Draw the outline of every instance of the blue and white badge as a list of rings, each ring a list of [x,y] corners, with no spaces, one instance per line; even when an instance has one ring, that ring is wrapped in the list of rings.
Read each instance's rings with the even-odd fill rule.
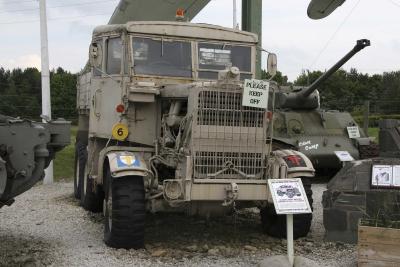
[[[134,166],[139,167],[140,165],[140,161],[133,155],[118,155],[117,158],[117,166],[120,167],[130,167]]]

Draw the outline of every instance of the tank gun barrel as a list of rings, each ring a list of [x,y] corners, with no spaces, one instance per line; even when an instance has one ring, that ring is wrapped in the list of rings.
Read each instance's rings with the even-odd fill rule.
[[[366,39],[360,39],[359,41],[358,39],[356,44],[350,52],[349,52],[333,66],[315,81],[307,88],[299,93],[302,97],[307,97],[315,91],[319,86],[322,83],[326,80],[335,72],[341,67],[351,58],[357,53],[367,46],[370,46],[370,40]]]

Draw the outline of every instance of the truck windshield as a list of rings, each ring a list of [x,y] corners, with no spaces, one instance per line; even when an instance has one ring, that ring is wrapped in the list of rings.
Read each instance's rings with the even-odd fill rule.
[[[132,37],[132,45],[134,65],[134,72],[137,74],[152,75],[180,77],[192,77],[192,69],[191,46],[190,42],[177,41],[157,40],[145,38]]]
[[[235,46],[223,44],[199,43],[198,46],[199,65],[199,69],[208,70],[222,70],[229,66],[234,66],[239,68],[241,72],[251,72],[251,48],[243,46]]]

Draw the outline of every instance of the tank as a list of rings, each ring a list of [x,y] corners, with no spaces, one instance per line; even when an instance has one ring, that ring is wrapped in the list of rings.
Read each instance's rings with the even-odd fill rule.
[[[55,156],[55,154],[70,143],[70,122],[60,119],[43,123],[0,115],[0,208],[6,205],[10,205],[14,202],[14,198],[31,188],[44,177],[44,170]]]
[[[341,112],[334,110],[324,110],[320,108],[320,98],[317,89],[318,87],[353,56],[364,48],[370,45],[370,40],[362,39],[357,41],[353,49],[308,87],[281,87],[276,91],[272,91],[270,96],[271,104],[275,106],[274,119],[274,133],[273,138],[277,147],[284,147],[296,149],[309,157],[313,163],[314,167],[320,170],[327,170],[333,174],[341,168],[341,164],[335,155],[334,151],[348,151],[355,159],[359,159],[377,156],[378,154],[377,148],[359,126],[348,112]]]

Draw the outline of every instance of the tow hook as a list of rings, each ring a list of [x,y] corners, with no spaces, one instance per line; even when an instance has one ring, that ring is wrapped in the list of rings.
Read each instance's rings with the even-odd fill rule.
[[[222,204],[222,206],[229,206],[233,204],[238,197],[238,193],[239,189],[237,184],[232,182],[228,185],[227,185],[225,189],[226,193],[226,198]]]

